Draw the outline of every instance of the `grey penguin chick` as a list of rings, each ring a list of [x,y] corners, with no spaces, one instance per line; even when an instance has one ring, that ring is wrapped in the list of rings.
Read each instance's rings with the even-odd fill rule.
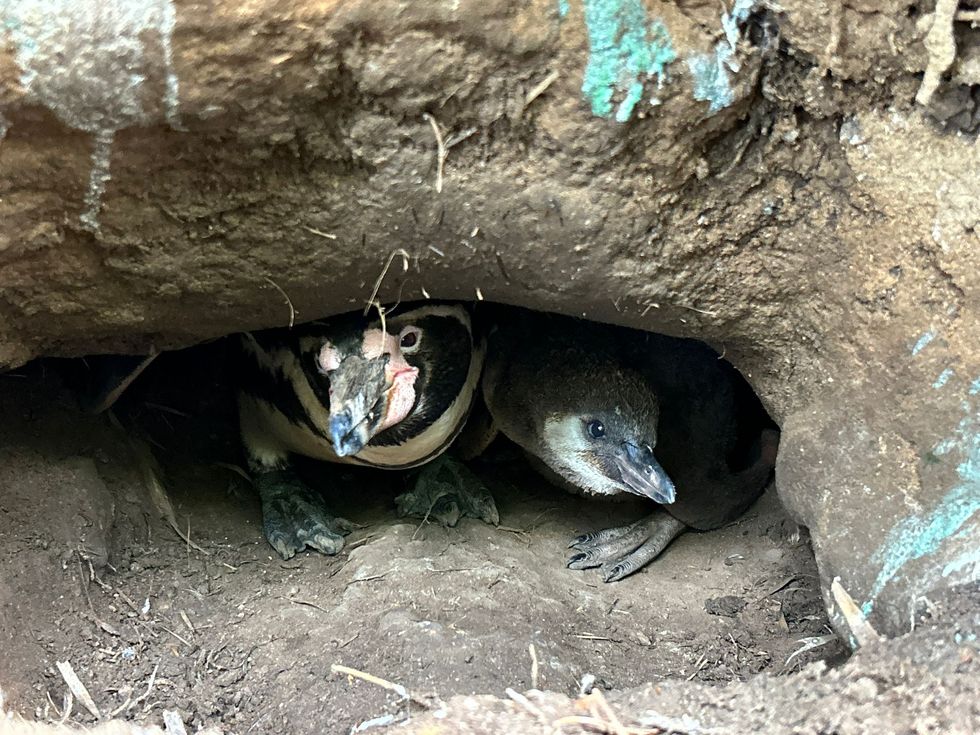
[[[484,356],[483,341],[475,336],[469,311],[461,305],[428,303],[389,314],[384,322],[353,313],[287,329],[243,334],[239,382],[239,412],[241,433],[251,475],[261,497],[265,536],[284,560],[308,546],[330,555],[340,551],[353,524],[329,513],[319,495],[302,481],[290,464],[292,454],[320,460],[390,469],[408,469],[436,459],[447,449],[464,426],[477,392]]]
[[[490,338],[482,392],[496,429],[520,446],[564,486],[592,495],[613,496],[628,493],[647,497],[665,508],[627,526],[601,530],[573,539],[570,569],[600,567],[606,581],[622,580],[654,559],[687,527],[705,531],[726,524],[742,513],[763,491],[774,469],[778,433],[762,427],[768,418],[751,390],[734,368],[701,343],[563,317],[507,309]],[[737,455],[754,455],[745,467]],[[745,425],[754,436],[745,436]]]

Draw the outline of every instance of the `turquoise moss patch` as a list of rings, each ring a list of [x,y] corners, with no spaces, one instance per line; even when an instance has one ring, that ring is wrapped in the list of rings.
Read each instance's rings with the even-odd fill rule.
[[[695,99],[709,102],[709,113],[715,113],[732,104],[734,98],[728,71],[725,65],[732,53],[728,47],[719,44],[716,48],[714,53],[694,55],[687,60],[688,67],[693,79],[693,95]]]
[[[614,98],[619,92],[621,99],[615,110],[615,119],[619,122],[628,121],[643,96],[644,82],[654,76],[661,82],[667,66],[677,58],[670,35],[665,25],[659,20],[648,21],[645,5],[641,0],[584,0],[585,19],[588,31],[590,53],[581,91],[590,104],[594,115],[608,118],[614,114]]]
[[[731,74],[739,71],[739,65],[735,57],[736,48],[741,36],[740,28],[749,18],[756,4],[756,0],[736,0],[731,13],[722,13],[721,24],[725,38],[719,41],[712,52],[692,55],[687,58],[687,66],[693,80],[693,95],[695,99],[709,102],[709,114],[714,114],[732,104],[734,100],[734,95],[731,82]]]
[[[872,560],[880,569],[867,601],[862,607],[864,614],[869,616],[877,598],[889,582],[898,575],[907,563],[934,554],[949,538],[972,541],[977,525],[967,526],[968,522],[980,512],[980,413],[970,400],[964,400],[961,405],[965,415],[951,436],[936,445],[932,451],[933,456],[939,457],[955,452],[963,456],[957,469],[960,481],[929,511],[911,514],[897,523],[889,532],[883,544],[872,556]],[[979,559],[975,545],[944,565],[941,574],[945,577],[962,570]]]

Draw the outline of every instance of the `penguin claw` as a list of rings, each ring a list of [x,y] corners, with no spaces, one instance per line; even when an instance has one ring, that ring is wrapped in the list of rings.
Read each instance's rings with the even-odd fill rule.
[[[589,569],[601,566],[604,561],[601,557],[601,551],[589,550],[574,555],[569,558],[566,563],[567,568],[575,570],[582,570]]]
[[[398,515],[434,520],[447,527],[455,527],[462,517],[472,517],[494,526],[499,525],[499,515],[493,497],[480,480],[459,461],[444,456],[426,465],[419,475],[413,489],[395,498]]]
[[[608,583],[618,581],[638,570],[642,565],[637,566],[630,563],[629,559],[611,566],[605,564],[601,569],[604,582]]]
[[[319,496],[292,472],[287,470],[266,473],[257,477],[256,482],[262,500],[263,526],[266,538],[283,560],[291,559],[297,552],[309,547],[328,555],[334,555],[340,552],[344,545],[344,536],[350,533],[357,526],[346,519],[332,516],[325,508]]]
[[[297,550],[296,545],[288,543],[287,539],[284,534],[276,532],[266,533],[267,539],[283,560],[287,560],[293,557]]]
[[[631,535],[635,535],[635,527],[639,524],[631,524],[623,526],[609,528],[587,533],[574,538],[569,545],[569,548],[592,547],[596,547],[606,545],[620,540]]]
[[[684,524],[665,513],[657,512],[632,524],[584,534],[573,539],[569,546],[579,552],[568,559],[567,568],[577,570],[599,567],[605,582],[615,582],[633,574],[658,556],[685,528]]]
[[[431,510],[430,517],[436,520],[442,525],[448,527],[455,527],[458,523],[463,514],[460,510],[458,503],[449,496],[441,496],[437,501],[435,507]]]
[[[311,538],[306,540],[306,545],[328,555],[335,555],[343,548],[344,542],[344,538],[335,534],[323,533],[317,533]]]

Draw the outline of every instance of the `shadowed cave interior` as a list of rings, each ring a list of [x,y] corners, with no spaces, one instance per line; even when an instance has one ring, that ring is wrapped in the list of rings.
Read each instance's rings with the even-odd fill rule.
[[[307,552],[283,562],[263,539],[259,503],[245,470],[238,436],[234,386],[235,337],[160,355],[128,386],[111,410],[95,417],[83,410],[96,360],[42,360],[0,378],[8,477],[0,492],[0,567],[15,602],[5,604],[5,622],[24,634],[7,656],[5,690],[44,718],[62,698],[63,682],[51,672],[55,660],[71,660],[103,707],[137,719],[149,703],[130,704],[155,672],[155,700],[180,712],[188,726],[215,724],[237,731],[274,726],[319,733],[325,707],[341,731],[400,707],[387,692],[330,674],[330,664],[344,664],[438,696],[535,688],[575,694],[585,685],[619,689],[669,677],[724,683],[760,673],[789,674],[813,659],[842,660],[845,651],[828,626],[807,534],[784,514],[773,485],[740,518],[715,531],[683,534],[646,568],[619,582],[604,584],[596,570],[566,570],[567,542],[577,534],[634,520],[649,509],[649,501],[610,502],[568,494],[536,473],[517,446],[501,437],[469,466],[492,492],[501,515],[499,528],[465,518],[454,529],[396,515],[394,497],[409,487],[414,474],[297,461],[303,478],[328,495],[331,508],[359,525],[335,558]],[[148,488],[158,476],[169,497],[176,528],[161,519],[166,510]],[[742,435],[736,453],[752,454],[752,440]],[[92,721],[82,709],[72,719]]]

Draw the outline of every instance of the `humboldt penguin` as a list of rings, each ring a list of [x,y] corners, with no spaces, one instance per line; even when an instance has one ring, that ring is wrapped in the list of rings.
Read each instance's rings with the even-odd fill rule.
[[[291,454],[321,460],[390,469],[410,469],[442,455],[464,426],[478,388],[484,353],[482,341],[475,335],[470,312],[461,305],[428,303],[368,318],[358,313],[317,321],[288,330],[279,329],[243,335],[239,403],[240,429],[249,467],[262,501],[264,535],[284,560],[308,546],[327,554],[337,554],[352,526],[326,509],[320,495],[302,481],[290,464]]]
[[[496,429],[520,446],[560,484],[588,495],[613,496],[628,494],[644,497],[664,508],[628,526],[600,530],[573,539],[569,569],[600,568],[606,582],[620,580],[652,561],[685,529],[710,530],[736,519],[763,491],[773,472],[778,437],[756,396],[738,372],[703,343],[551,315],[505,312],[489,341],[482,393]]]

